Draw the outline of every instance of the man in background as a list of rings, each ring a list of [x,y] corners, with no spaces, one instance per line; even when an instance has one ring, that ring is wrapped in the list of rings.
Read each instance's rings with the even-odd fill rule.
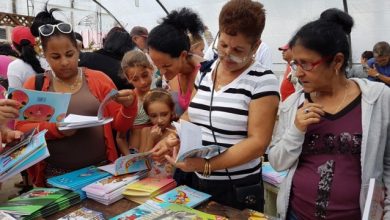
[[[367,72],[370,80],[375,81],[382,82],[389,86],[390,86],[390,47],[389,43],[383,41],[375,44],[373,49],[374,57],[375,58],[371,58],[368,62],[368,67],[369,67]]]
[[[146,28],[144,27],[139,26],[134,26],[130,32],[130,35],[134,44],[135,44],[138,49],[144,52],[147,52],[147,44],[148,32]]]

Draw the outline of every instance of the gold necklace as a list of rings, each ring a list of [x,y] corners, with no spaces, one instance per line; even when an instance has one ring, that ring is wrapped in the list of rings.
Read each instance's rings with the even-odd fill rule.
[[[348,84],[349,84],[347,80],[347,83],[344,88],[345,89],[344,94],[344,96],[342,100],[337,107],[334,112],[334,113],[338,113],[338,112],[342,105],[344,103],[347,96]],[[318,93],[316,92],[315,91],[314,95],[317,99],[318,97]]]
[[[71,91],[73,91],[78,88],[80,84],[82,81],[82,72],[81,68],[78,68],[78,75],[76,81],[71,84],[68,83],[57,77],[55,73],[53,71],[52,73],[55,80],[63,85],[68,87]]]

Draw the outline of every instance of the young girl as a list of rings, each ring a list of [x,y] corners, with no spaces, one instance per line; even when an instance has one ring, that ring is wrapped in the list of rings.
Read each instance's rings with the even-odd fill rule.
[[[172,98],[170,93],[163,89],[158,88],[150,91],[146,94],[144,98],[143,107],[147,115],[148,115],[153,126],[149,127],[145,127],[142,129],[141,138],[140,152],[145,152],[149,151],[161,140],[167,136],[175,130],[171,124],[176,118],[174,110],[175,108],[175,104]],[[156,176],[165,176],[172,177],[173,173],[173,167],[169,164],[161,164],[153,161],[153,167],[151,175]]]
[[[124,78],[135,87],[134,91],[137,95],[138,99],[138,112],[136,117],[134,121],[133,127],[130,132],[130,139],[128,144],[127,137],[127,132],[119,132],[117,135],[117,142],[118,146],[122,153],[122,154],[126,155],[130,153],[129,147],[130,149],[139,150],[140,144],[141,132],[142,128],[150,126],[150,121],[148,116],[145,112],[142,105],[145,94],[150,90],[152,79],[153,68],[146,55],[142,51],[134,50],[126,53],[123,58],[121,64],[122,70],[121,77],[125,77]]]

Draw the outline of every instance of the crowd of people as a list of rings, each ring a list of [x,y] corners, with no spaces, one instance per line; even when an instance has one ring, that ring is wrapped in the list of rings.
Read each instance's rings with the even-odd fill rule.
[[[287,44],[278,48],[287,64],[280,81],[273,72],[269,47],[261,38],[266,20],[265,8],[260,2],[249,0],[229,0],[219,12],[219,32],[213,42],[205,42],[204,32],[207,28],[196,12],[188,8],[173,10],[151,31],[137,25],[130,31],[117,27],[112,28],[104,39],[103,48],[92,52],[85,52],[79,34],[75,33],[71,24],[56,19],[53,13],[58,9],[45,9],[37,14],[31,27],[15,27],[12,32],[12,46],[2,42],[0,56],[1,86],[53,92],[72,93],[67,114],[96,116],[100,103],[112,89],[118,89],[118,95],[107,106],[103,114],[114,118],[113,122],[102,126],[61,131],[57,123],[22,121],[17,120],[20,102],[0,98],[0,124],[1,142],[6,143],[19,138],[22,133],[34,128],[47,131],[46,136],[50,157],[28,169],[29,185],[44,186],[47,178],[92,165],[102,165],[114,162],[118,156],[151,151],[153,160],[176,168],[172,174],[176,181],[212,195],[212,200],[239,209],[249,208],[260,211],[264,209],[262,170],[262,158],[266,153],[272,167],[279,171],[288,170],[288,175],[280,186],[277,204],[278,216],[283,219],[361,219],[370,178],[374,178],[383,184],[386,192],[384,218],[389,218],[390,184],[390,113],[390,44],[383,41],[377,42],[371,51],[365,51],[361,57],[361,65],[349,66],[350,50],[348,38],[354,24],[353,18],[343,11],[332,8],[321,13],[319,18],[300,27]],[[188,121],[202,127],[202,146],[217,145],[221,147],[217,155],[209,158],[195,157],[176,162],[180,141],[171,122],[179,119]],[[41,45],[42,53],[37,52],[38,38]]]

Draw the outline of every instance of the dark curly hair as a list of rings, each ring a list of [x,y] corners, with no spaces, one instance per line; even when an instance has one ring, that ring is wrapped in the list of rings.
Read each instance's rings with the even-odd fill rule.
[[[162,23],[152,29],[148,36],[147,42],[149,47],[167,54],[174,58],[179,57],[182,51],[190,51],[190,40],[187,33],[190,33],[194,36],[200,36],[204,31],[204,26],[198,14],[190,9],[186,8],[179,9],[179,11],[175,10],[162,19]]]

